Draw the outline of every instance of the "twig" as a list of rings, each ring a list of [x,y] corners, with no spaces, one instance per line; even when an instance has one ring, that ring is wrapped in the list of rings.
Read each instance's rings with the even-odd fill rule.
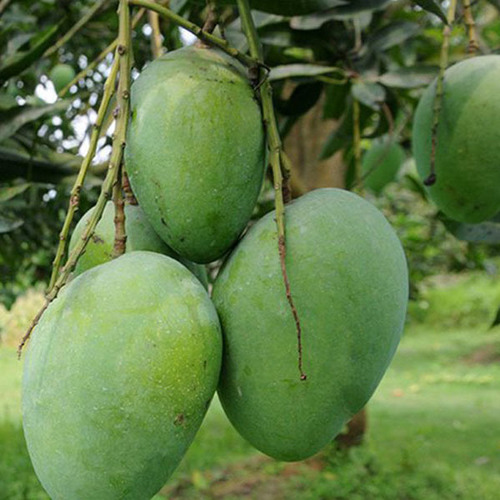
[[[172,11],[153,2],[148,0],[129,0],[129,4],[143,7],[156,12],[161,16],[172,21],[198,37],[198,38],[211,45],[219,48],[245,65],[251,67],[258,66],[259,64],[254,58],[250,57],[233,47],[231,47],[227,41],[212,34],[206,32],[199,26],[176,14]]]
[[[115,228],[115,233],[114,244],[112,254],[112,258],[115,258],[125,253],[126,249],[126,243],[127,237],[125,227],[125,220],[124,203],[121,180],[121,171],[123,167],[123,164],[121,164],[113,190],[113,199],[115,210],[114,222]]]
[[[469,42],[468,45],[468,50],[469,54],[474,55],[479,48],[479,44],[477,38],[476,29],[476,25],[473,16],[471,6],[471,0],[463,0],[464,18],[465,25],[466,25]]]
[[[213,0],[207,0],[207,13],[205,21],[202,28],[203,32],[212,33],[217,25],[218,21],[218,16],[215,4]],[[201,47],[205,47],[208,45],[201,40],[197,40],[196,46]]]
[[[257,74],[257,80],[262,82],[259,89],[261,98],[263,118],[266,130],[269,152],[269,162],[272,169],[275,194],[275,207],[278,238],[278,247],[281,269],[287,298],[295,323],[297,333],[298,353],[298,367],[301,380],[306,380],[307,377],[303,370],[302,349],[302,333],[300,321],[292,296],[286,266],[286,248],[285,215],[283,191],[284,178],[289,177],[289,160],[283,151],[272,101],[272,88],[270,83],[267,79],[261,80],[263,71],[263,51],[251,14],[248,0],[237,0],[242,26],[248,41],[251,56],[260,63],[252,68]],[[285,188],[285,192],[289,193],[289,188]],[[287,173],[283,176],[283,169]]]
[[[120,0],[119,7],[119,40],[115,58],[119,61],[120,75],[117,97],[118,107],[116,121],[116,129],[113,139],[113,148],[106,177],[102,185],[100,194],[95,207],[81,238],[76,244],[54,285],[47,294],[45,304],[36,316],[22,339],[18,349],[18,353],[20,357],[23,348],[43,313],[49,305],[57,296],[61,288],[65,285],[70,274],[91,237],[109,199],[113,188],[116,182],[120,165],[122,161],[129,115],[130,79],[130,59],[131,55],[129,7],[126,0]]]
[[[161,56],[163,52],[162,39],[159,21],[159,13],[152,11],[148,11],[148,21],[151,26],[152,30],[151,41],[151,51],[154,59],[155,59]]]
[[[457,0],[450,0],[447,15],[447,23],[443,29],[443,42],[441,47],[440,64],[440,68],[436,86],[436,91],[434,99],[433,112],[433,120],[431,134],[431,146],[430,169],[430,174],[424,181],[424,185],[431,186],[436,182],[435,162],[437,143],[437,135],[439,123],[439,116],[441,111],[444,92],[444,78],[448,63],[449,41],[456,11]]]
[[[48,57],[54,53],[66,43],[88,22],[109,0],[99,0],[74,24],[72,28],[67,31],[56,43],[47,49],[43,55],[43,57]]]
[[[130,205],[138,205],[137,199],[136,199],[134,194],[132,191],[130,184],[129,178],[124,165],[122,165],[122,185],[123,191],[125,195],[125,202]]]
[[[59,97],[64,97],[72,86],[78,83],[79,80],[83,78],[87,75],[89,71],[93,70],[108,54],[115,50],[118,44],[118,39],[115,39],[112,43],[107,46],[100,54],[71,80],[59,93]],[[144,9],[140,9],[133,18],[131,25],[134,29],[146,11]]]
[[[89,148],[85,157],[82,162],[79,172],[74,184],[70,195],[69,206],[63,226],[59,236],[59,242],[55,258],[53,262],[53,267],[48,290],[50,292],[54,286],[59,274],[60,265],[66,249],[66,244],[72,220],[79,204],[80,194],[88,169],[95,154],[96,149],[101,130],[102,124],[109,106],[110,101],[115,89],[115,83],[119,65],[119,58],[115,58],[109,75],[105,83],[103,95],[96,120],[94,124],[90,140]]]

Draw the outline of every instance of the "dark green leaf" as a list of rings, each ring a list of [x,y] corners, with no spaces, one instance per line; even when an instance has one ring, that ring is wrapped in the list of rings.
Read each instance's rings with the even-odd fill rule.
[[[446,15],[442,9],[438,1],[434,0],[415,0],[413,1],[423,9],[438,16],[445,24],[448,24],[447,20]]]
[[[413,37],[422,28],[416,23],[404,21],[396,21],[379,30],[369,37],[367,43],[371,50],[378,52],[384,51],[394,46],[399,45],[408,39]]]
[[[56,183],[68,176],[73,175],[77,172],[77,168],[66,159],[70,156],[69,154],[52,152],[53,157],[49,160],[43,157],[39,156],[32,158],[24,151],[4,147],[0,145],[0,182],[5,182],[19,178],[23,178],[35,182]],[[59,163],[55,160],[59,159]]]
[[[286,100],[282,100],[276,99],[275,102],[276,107],[280,114],[287,116],[301,115],[307,112],[318,100],[322,92],[323,84],[319,82],[312,82],[299,85],[295,88],[290,97]]]
[[[4,93],[0,93],[0,113],[9,110],[18,106],[18,104],[14,96]]]
[[[428,199],[427,193],[420,180],[417,176],[411,173],[404,174],[403,180],[407,188],[416,193],[424,200]]]
[[[23,220],[16,218],[10,218],[0,215],[0,233],[6,233],[14,230],[18,228],[24,224]]]
[[[351,90],[352,95],[356,100],[374,110],[379,110],[381,103],[385,102],[386,93],[384,88],[377,83],[365,82],[360,81],[353,84]]]
[[[338,14],[336,10],[326,10],[328,11],[318,12],[309,15],[293,17],[290,22],[290,26],[294,29],[301,30],[312,30],[320,28],[323,24],[329,21],[338,17]],[[339,6],[347,4],[346,0],[338,0],[334,6]]]
[[[2,116],[2,121],[0,124],[0,142],[11,136],[23,126],[44,116],[63,111],[69,106],[70,102],[69,100],[60,100],[53,104],[42,106],[20,106],[15,110],[10,110],[8,116]]]
[[[262,43],[264,44],[281,47],[288,47],[293,44],[293,34],[290,30],[286,24],[284,25],[269,25],[265,26],[259,30],[259,35]]]
[[[426,86],[431,83],[438,73],[438,67],[432,66],[416,66],[408,68],[402,68],[385,73],[379,77],[378,82],[388,87],[399,88],[406,88],[408,89]]]
[[[29,183],[25,183],[19,185],[8,187],[0,187],[0,203],[5,202],[24,192],[27,188],[31,187]]]
[[[341,117],[345,110],[347,102],[347,97],[350,90],[350,84],[340,85],[335,85],[331,84],[325,86],[325,103],[323,109],[323,119],[338,119]]]
[[[500,222],[490,220],[477,224],[468,224],[455,221],[448,218],[442,214],[438,215],[448,231],[452,233],[456,238],[460,240],[474,243],[495,244],[500,244]]]
[[[0,69],[0,82],[4,82],[11,77],[19,74],[42,56],[45,51],[58,36],[61,23],[45,29],[39,33],[30,40],[29,47],[25,50],[18,51],[4,61]]]
[[[340,68],[330,67],[312,64],[290,64],[288,65],[277,66],[272,68],[270,73],[269,78],[272,81],[289,78],[298,77],[311,77],[341,72]]]
[[[500,325],[500,306],[497,311],[494,319],[490,326],[490,330],[491,329],[499,325]]]
[[[339,14],[345,17],[355,15],[367,11],[379,10],[384,8],[393,1],[391,0],[349,0],[348,5],[339,7],[336,10]]]

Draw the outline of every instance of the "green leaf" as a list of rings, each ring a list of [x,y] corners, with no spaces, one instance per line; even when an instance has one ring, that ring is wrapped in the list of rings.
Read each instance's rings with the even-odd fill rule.
[[[499,307],[496,313],[495,317],[490,326],[489,329],[492,329],[497,326],[500,325],[500,307]]]
[[[325,86],[325,101],[323,109],[323,119],[338,119],[341,117],[345,110],[347,102],[347,97],[350,91],[350,84],[341,85],[335,85],[331,84]]]
[[[56,183],[60,182],[66,177],[75,174],[78,170],[76,163],[82,162],[78,158],[66,153],[59,153],[51,151],[47,153],[48,159],[40,154],[34,158],[30,158],[30,155],[24,151],[0,146],[0,182],[5,182],[20,178],[28,179],[33,182]],[[69,157],[73,157],[73,162],[69,161]]]
[[[21,50],[16,52],[5,60],[0,68],[0,83],[5,81],[11,77],[19,74],[42,56],[45,51],[57,37],[60,29],[61,23],[60,23],[43,30],[32,38],[26,50]]]
[[[0,203],[8,201],[18,195],[25,191],[30,187],[31,183],[25,183],[19,185],[8,187],[0,187]]]
[[[290,97],[286,100],[275,99],[275,104],[278,111],[285,116],[290,116],[301,115],[307,112],[318,100],[322,92],[323,84],[319,82],[312,82],[299,85],[294,89]]]
[[[435,66],[413,66],[415,67],[402,68],[385,73],[378,78],[378,82],[388,87],[410,89],[429,85],[438,74],[439,68]]]
[[[367,44],[374,52],[381,52],[402,43],[413,36],[421,30],[420,26],[416,23],[404,21],[397,21],[392,23],[377,31],[369,37]]]
[[[269,81],[274,81],[288,78],[299,77],[311,77],[330,74],[333,73],[344,73],[341,69],[334,67],[330,67],[312,64],[291,64],[287,65],[283,65],[272,68],[269,77]]]
[[[495,244],[500,244],[500,222],[497,220],[486,221],[478,224],[469,224],[458,222],[448,218],[443,214],[439,214],[439,218],[443,223],[448,231],[453,234],[456,238],[460,240],[474,243]]]
[[[10,218],[0,215],[0,234],[10,232],[18,228],[24,224],[23,220],[16,218]]]
[[[260,39],[263,44],[281,47],[288,47],[293,45],[293,34],[289,29],[288,25],[284,24],[279,24],[277,25],[267,25],[259,29],[259,33]]]
[[[45,115],[48,115],[63,111],[69,106],[70,102],[69,100],[60,100],[53,104],[42,106],[19,106],[14,110],[10,110],[6,115],[2,115],[2,120],[0,124],[0,143],[11,136],[24,125],[40,118]]]
[[[308,15],[291,17],[290,24],[291,28],[299,30],[314,30],[320,28],[324,24],[329,21],[338,17],[338,14],[336,10],[326,10],[328,11],[318,12]],[[348,4],[345,0],[338,0],[337,2],[333,2],[334,6],[340,6]]]
[[[445,24],[448,24],[445,12],[442,9],[438,1],[434,0],[414,0],[414,4],[415,3],[428,12],[432,13],[439,17]]]
[[[0,93],[0,113],[9,110],[13,108],[18,107],[18,105],[17,101],[14,96],[4,93]]]
[[[351,91],[354,98],[361,103],[374,110],[379,110],[381,103],[385,102],[386,94],[385,89],[377,83],[365,82],[360,81],[353,84]]]
[[[392,0],[349,0],[348,5],[339,7],[336,9],[338,13],[344,17],[352,16],[363,12],[369,11],[380,10],[384,8],[392,2]]]

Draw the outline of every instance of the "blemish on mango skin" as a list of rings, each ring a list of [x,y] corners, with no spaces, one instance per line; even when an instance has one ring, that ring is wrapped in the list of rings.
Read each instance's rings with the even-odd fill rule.
[[[92,241],[96,244],[102,244],[106,242],[100,237],[96,234],[94,233],[92,236]]]
[[[176,426],[180,426],[184,424],[185,420],[185,418],[184,414],[181,413],[177,415],[174,421],[174,425]]]

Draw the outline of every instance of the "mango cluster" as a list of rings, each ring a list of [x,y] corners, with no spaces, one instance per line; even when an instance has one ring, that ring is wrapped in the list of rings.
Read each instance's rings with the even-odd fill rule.
[[[218,51],[191,47],[172,52],[149,64],[131,88],[131,123],[126,148],[126,165],[139,206],[126,206],[127,253],[112,260],[113,206],[109,204],[75,272],[74,278],[50,305],[34,331],[26,358],[23,383],[24,426],[29,452],[42,485],[53,499],[149,499],[159,490],[177,466],[197,432],[217,387],[222,405],[235,428],[255,447],[278,460],[297,461],[317,453],[372,396],[398,345],[406,313],[408,286],[406,260],[398,238],[382,214],[370,203],[347,191],[326,188],[311,192],[286,206],[286,264],[292,293],[302,328],[300,353],[296,326],[286,295],[280,262],[274,211],[255,223],[243,236],[261,189],[266,165],[266,143],[259,103],[242,67]],[[203,264],[225,258],[209,297]],[[80,237],[88,218],[86,214],[75,231],[72,244]],[[298,368],[299,355],[302,361],[304,378]]]

